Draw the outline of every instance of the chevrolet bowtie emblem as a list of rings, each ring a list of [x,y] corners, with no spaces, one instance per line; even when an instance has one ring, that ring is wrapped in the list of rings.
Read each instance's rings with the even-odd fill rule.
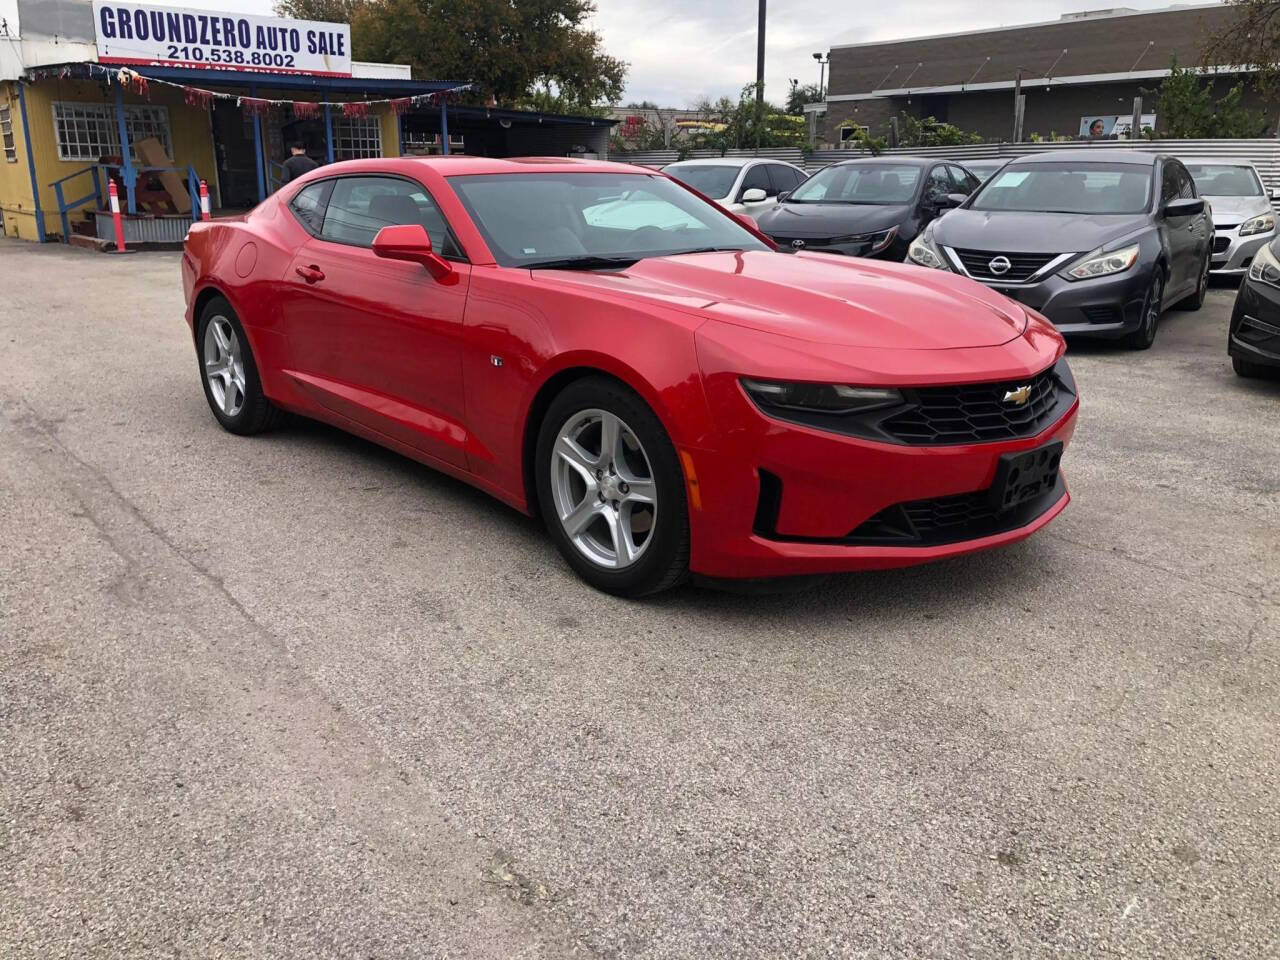
[[[1022,406],[1028,402],[1030,395],[1031,389],[1030,385],[1025,385],[1009,391],[1004,394],[1003,399],[1004,403]]]

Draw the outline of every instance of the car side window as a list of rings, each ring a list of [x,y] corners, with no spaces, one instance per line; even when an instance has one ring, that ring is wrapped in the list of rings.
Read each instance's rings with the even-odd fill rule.
[[[780,164],[770,164],[766,167],[773,185],[773,193],[779,193],[789,192],[796,187],[803,177],[796,169]]]
[[[1179,187],[1179,197],[1183,199],[1192,199],[1196,198],[1196,190],[1193,181],[1185,167],[1180,163],[1175,165],[1175,171],[1178,179]]]
[[[341,177],[335,181],[326,207],[320,232],[323,239],[355,246],[371,247],[376,234],[385,226],[419,224],[426,229],[434,249],[446,257],[461,258],[461,252],[449,232],[447,224],[438,207],[420,184],[399,178],[370,176]]]
[[[776,196],[778,191],[773,187],[765,164],[756,164],[747,171],[738,195],[739,199],[746,190],[758,188],[764,190],[767,196]]]
[[[322,226],[326,201],[333,182],[327,180],[311,184],[298,192],[290,202],[289,206],[299,221],[313,234],[319,234]]]
[[[1180,197],[1180,186],[1173,162],[1164,162],[1162,170],[1161,207]]]
[[[936,202],[953,191],[951,181],[943,165],[939,165],[932,168],[925,183],[923,196],[926,202]]]
[[[956,191],[967,195],[979,186],[979,181],[974,175],[964,168],[954,165],[948,165],[948,169],[956,186]]]

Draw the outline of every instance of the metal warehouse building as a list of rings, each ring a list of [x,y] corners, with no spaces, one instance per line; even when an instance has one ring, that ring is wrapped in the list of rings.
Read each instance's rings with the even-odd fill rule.
[[[1204,38],[1230,22],[1236,11],[1220,4],[1178,6],[1150,11],[1117,8],[1065,14],[1055,21],[895,41],[841,45],[830,48],[830,80],[825,105],[811,105],[810,110],[825,108],[823,139],[832,145],[845,141],[856,126],[876,136],[889,135],[891,118],[903,112],[918,118],[933,117],[993,140],[1010,140],[1014,131],[1014,88],[1019,83],[1026,100],[1021,129],[1023,138],[1059,136],[1086,137],[1099,119],[1103,136],[1127,135],[1135,98],[1159,86],[1175,56],[1181,66],[1199,66]],[[1148,92],[1142,123],[1163,129]],[[1239,76],[1227,68],[1216,82],[1225,91]],[[1245,99],[1253,106],[1263,106],[1251,90]]]
[[[228,210],[250,208],[279,186],[290,142],[302,141],[316,162],[461,150],[488,156],[605,154],[612,121],[459,105],[455,98],[469,86],[463,81],[414,81],[407,66],[352,61],[350,26],[101,0],[0,0],[0,217],[4,235],[39,241],[76,235],[108,237],[107,184],[116,183],[125,212],[125,236],[131,243],[180,241],[199,208],[199,183],[206,181],[213,206]]]

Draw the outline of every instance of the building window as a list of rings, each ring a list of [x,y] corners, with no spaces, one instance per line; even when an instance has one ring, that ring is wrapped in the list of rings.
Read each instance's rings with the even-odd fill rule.
[[[119,156],[120,148],[114,107],[106,104],[55,102],[53,106],[54,122],[60,160],[97,162],[102,156]],[[126,127],[131,146],[142,139],[155,138],[161,143],[167,156],[173,156],[167,107],[149,105],[125,105]]]
[[[362,118],[342,118],[334,124],[334,150],[335,160],[341,160],[382,157],[381,126],[379,117],[366,117]]]
[[[7,162],[13,163],[17,162],[15,143],[12,125],[11,111],[9,103],[0,104],[0,144],[3,148],[4,157]]]

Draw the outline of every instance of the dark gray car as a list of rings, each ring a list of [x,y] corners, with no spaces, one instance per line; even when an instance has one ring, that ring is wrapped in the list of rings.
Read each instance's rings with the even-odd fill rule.
[[[1123,339],[1139,350],[1152,345],[1162,309],[1176,303],[1198,310],[1207,290],[1213,228],[1211,213],[1184,166],[1174,157],[1111,149],[1056,152],[1015,159],[1001,169],[953,211],[930,224],[908,248],[907,263],[961,272],[1046,315],[1062,333]]]

